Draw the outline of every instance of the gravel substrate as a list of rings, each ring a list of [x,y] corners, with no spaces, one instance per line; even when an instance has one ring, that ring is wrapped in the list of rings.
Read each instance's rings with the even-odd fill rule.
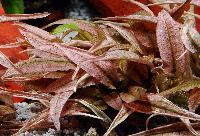
[[[70,0],[70,4],[71,3],[69,7],[67,8],[66,8],[65,12],[65,16],[71,18],[81,19],[88,20],[91,18],[96,17],[98,17],[98,13],[95,10],[90,4],[88,0]]]
[[[82,136],[85,134],[80,134],[82,133],[78,130],[65,130],[67,129],[60,131],[59,132],[54,129],[48,128],[50,129],[46,132],[42,131],[38,131],[28,132],[22,133],[18,136]]]
[[[84,132],[79,129],[73,130],[69,129],[71,130],[66,129],[59,131],[54,130],[56,129],[49,128],[49,130],[47,131],[35,131],[22,133],[18,136],[98,136],[96,129],[92,128],[89,129],[88,132]],[[16,109],[16,120],[21,121],[27,120],[32,118],[33,117],[38,113],[35,113],[43,108],[43,106],[41,104],[37,103],[29,103],[31,104],[24,102],[20,103],[15,103],[14,105]]]
[[[41,107],[36,107],[38,106],[34,103],[29,104],[25,102],[21,102],[23,103],[16,103],[14,104],[16,111],[16,120],[20,121],[24,121],[25,120],[30,119],[36,115],[37,114],[33,112],[34,107],[35,108],[39,108]]]

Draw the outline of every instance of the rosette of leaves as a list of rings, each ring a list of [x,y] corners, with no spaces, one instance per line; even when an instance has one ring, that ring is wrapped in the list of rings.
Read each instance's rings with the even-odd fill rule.
[[[19,46],[24,48],[24,52],[28,53],[28,59],[14,62],[1,52],[0,63],[4,68],[2,71],[2,84],[9,82],[18,83],[24,87],[23,91],[9,89],[4,86],[1,89],[2,94],[18,96],[39,101],[45,105],[46,109],[30,120],[24,123],[16,134],[38,128],[38,126],[47,126],[52,123],[59,131],[63,125],[62,117],[69,116],[84,116],[99,119],[107,130],[103,136],[118,134],[112,130],[127,119],[134,124],[130,118],[134,118],[138,112],[148,115],[147,126],[150,119],[156,115],[167,116],[171,118],[179,118],[188,130],[195,135],[199,133],[193,129],[200,129],[189,121],[198,122],[200,117],[195,111],[199,104],[199,97],[194,93],[200,89],[200,81],[191,66],[194,66],[198,70],[199,57],[195,57],[196,63],[191,63],[192,55],[199,54],[198,47],[198,40],[199,33],[194,26],[195,22],[188,24],[186,20],[184,23],[181,17],[186,14],[190,16],[198,16],[191,11],[185,13],[186,7],[191,7],[191,1],[181,2],[173,2],[165,3],[170,7],[167,9],[161,6],[162,10],[156,15],[148,6],[138,2],[135,3],[144,11],[128,16],[121,16],[104,18],[97,21],[91,22],[81,20],[67,19],[60,20],[43,27],[43,29],[27,24],[20,22],[14,22],[14,25],[19,26],[19,32],[23,35],[24,39],[20,39],[15,43],[3,45],[0,47],[11,49]],[[17,15],[13,16],[7,15],[2,16],[2,22],[29,19],[40,17],[45,14]],[[177,93],[181,93],[184,98],[184,103],[189,103],[188,110],[183,108],[170,97]],[[162,126],[162,128],[156,128],[151,131],[140,132],[143,134],[172,132],[171,126]],[[59,25],[50,32],[43,30],[53,25]],[[106,110],[110,110],[113,112],[106,114]],[[113,121],[109,118],[115,115]],[[156,5],[162,5],[162,3],[155,3]],[[176,95],[177,99],[181,95]],[[141,135],[139,133],[132,135]],[[174,132],[179,130],[173,129]],[[117,115],[114,113],[118,111]],[[174,123],[173,121],[168,123]],[[183,126],[182,124],[177,124]]]

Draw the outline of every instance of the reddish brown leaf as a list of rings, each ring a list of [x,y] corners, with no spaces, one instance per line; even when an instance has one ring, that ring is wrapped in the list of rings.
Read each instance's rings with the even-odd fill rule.
[[[67,74],[66,76],[60,79],[59,79],[48,86],[43,92],[54,92],[57,94],[51,99],[50,104],[50,115],[56,128],[59,130],[60,130],[60,120],[61,114],[65,105],[69,98],[74,93],[74,86],[76,85],[77,81],[78,80],[71,81],[71,74]]]
[[[190,4],[190,2],[193,0],[186,0],[184,3],[171,11],[171,15],[174,20],[178,20],[183,14],[185,10],[186,11],[189,10]]]
[[[43,93],[27,92],[22,91],[18,90],[14,90],[1,87],[0,88],[0,94],[4,95],[13,96],[19,97],[26,98],[34,100],[50,100],[52,96],[48,94]]]
[[[161,0],[160,2],[157,0],[158,1],[153,0],[149,0],[152,1],[152,4],[147,5],[150,6],[160,5],[169,4],[181,4],[185,2],[185,0]],[[200,6],[200,1],[198,0],[192,0],[191,3],[192,4],[198,6]]]
[[[113,108],[117,110],[120,110],[122,105],[122,101],[118,94],[114,92],[108,95],[103,95],[103,98],[106,103]]]
[[[14,105],[13,97],[11,95],[7,95],[1,94],[0,97],[0,101],[4,102],[6,106],[8,106],[13,107]]]
[[[147,89],[141,88],[143,87],[132,86],[130,87],[129,88],[127,93],[122,92],[121,94],[120,92],[120,96],[123,101],[127,103],[130,103],[135,101],[141,99],[141,97],[145,94],[146,90]]]
[[[142,52],[140,48],[140,46],[137,40],[134,35],[133,31],[131,31],[131,29],[120,26],[115,25],[111,23],[107,23],[104,25],[107,25],[111,27],[117,31],[119,31],[117,32],[123,36],[121,37],[124,37],[131,45],[132,43],[132,46],[135,50],[140,52],[141,54]]]
[[[188,105],[189,109],[191,112],[195,112],[195,111],[198,107],[200,104],[200,89],[198,88],[194,89],[193,88],[190,92],[189,98],[188,101]]]
[[[16,115],[14,114],[16,114],[15,111],[15,110],[8,106],[2,105],[0,105],[0,121],[7,121],[12,119],[16,119],[15,118]]]
[[[188,65],[189,67],[188,60],[188,55],[189,54],[185,53],[185,49],[183,44],[181,40],[180,33],[180,25],[172,19],[172,17],[164,10],[160,12],[158,16],[158,22],[156,32],[158,45],[160,53],[160,55],[164,63],[164,65],[163,66],[166,73],[174,73],[177,75],[175,76],[180,76],[188,70]]]
[[[69,84],[70,80],[71,81],[72,73],[73,72],[67,72],[69,73],[65,74],[65,76],[59,79],[58,79],[52,83],[42,90],[42,92],[49,93],[55,92],[56,93],[60,92],[65,91],[65,87],[66,88],[70,90],[72,90],[74,86],[74,84],[72,81],[71,83],[73,84]]]
[[[32,49],[34,50],[29,50],[29,52],[30,52],[34,55],[36,56],[34,57],[39,57],[39,58],[53,61],[67,61],[69,60],[65,58],[60,56],[61,55],[52,54],[39,49]]]
[[[140,44],[147,48],[146,50],[149,50],[149,48],[153,48],[153,46],[154,46],[150,36],[150,32],[145,29],[143,25],[138,23],[139,24],[134,24],[131,28],[136,38]]]
[[[137,6],[141,7],[141,8],[152,16],[156,16],[154,14],[147,6],[140,2],[133,0],[123,0],[125,1],[136,4]]]
[[[165,115],[169,116],[182,118],[194,120],[200,120],[200,115],[194,113],[181,108],[177,106],[170,101],[163,97],[163,96],[156,94],[148,94],[141,99],[140,100],[125,104],[126,107],[131,109],[134,111],[148,114],[152,114],[152,113],[156,114]]]
[[[61,117],[63,117],[67,115],[75,115],[77,113],[82,113],[89,112],[89,110],[87,109],[82,105],[74,101],[68,101],[63,108],[61,115]]]
[[[200,14],[200,1],[198,0],[194,0],[197,1],[199,2],[198,3],[199,5],[194,7],[194,11],[196,14]],[[199,33],[200,31],[200,19],[198,18],[196,18],[195,22],[196,20],[196,28],[198,31]],[[196,2],[196,3],[197,3],[197,2]]]
[[[100,12],[103,17],[112,16],[118,16],[129,15],[134,13],[140,10],[141,10],[141,8],[135,4],[133,3],[127,2],[123,0],[116,0],[118,1],[114,0],[90,0],[91,3],[95,6],[96,6],[96,9]],[[147,0],[136,0],[143,3],[144,4],[148,3],[147,2]]]
[[[102,26],[102,28],[104,32],[106,39],[102,40],[99,44],[93,45],[93,47],[91,47],[88,51],[92,53],[99,51],[99,50],[112,47],[117,44],[115,40],[111,37],[111,35],[107,29],[106,30],[105,26]]]

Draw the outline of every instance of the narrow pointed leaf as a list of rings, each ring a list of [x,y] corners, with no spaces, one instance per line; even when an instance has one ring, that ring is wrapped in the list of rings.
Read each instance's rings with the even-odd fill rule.
[[[133,86],[129,87],[127,94],[126,92],[121,92],[120,95],[121,99],[125,102],[128,103],[133,102],[137,100],[141,99],[141,98],[145,93],[146,91],[147,90],[141,87],[136,86]]]
[[[115,118],[106,132],[103,136],[108,136],[111,131],[117,126],[121,123],[127,118],[128,118],[128,116],[133,112],[131,110],[127,108],[123,105],[122,106],[119,112]]]
[[[51,99],[51,95],[43,93],[30,92],[26,92],[18,90],[13,90],[1,87],[0,88],[0,94],[5,95],[13,96],[18,97],[30,99],[35,100],[49,100]]]
[[[15,63],[16,68],[20,70],[22,74],[27,74],[40,72],[41,73],[49,72],[60,71],[67,71],[71,69],[75,69],[75,66],[69,62],[65,61],[55,61],[43,59],[37,58],[33,59],[31,59],[23,61],[21,61],[16,64]],[[8,77],[12,76],[16,74],[15,71],[13,74],[13,69],[8,69],[4,75],[2,76],[4,77]]]
[[[81,68],[87,72],[87,73],[95,78],[102,83],[108,86],[109,87],[113,88],[112,82],[110,80],[105,73],[105,72],[107,72],[102,70],[108,66],[112,67],[112,65],[109,61],[107,62],[96,62],[98,63],[92,62],[87,62],[86,60],[90,59],[95,57],[95,56],[83,50],[73,47],[64,48],[60,46],[59,47],[60,49],[64,51],[65,54],[68,58],[70,60],[76,64]]]
[[[23,132],[25,132],[30,130],[38,126],[44,125],[47,121],[48,123],[48,117],[49,109],[46,109],[44,110],[40,113],[31,119],[25,122],[21,128],[20,128],[18,132],[14,134],[14,136],[18,136],[19,135]]]
[[[188,119],[181,118],[181,120],[186,126],[191,133],[192,134],[196,136],[199,136],[200,134],[200,133],[199,133],[195,130],[194,129],[191,124],[190,120]]]
[[[0,22],[14,21],[27,20],[32,19],[43,18],[51,14],[47,13],[36,13],[34,14],[9,14],[1,15],[0,18]]]
[[[65,92],[59,93],[57,94],[51,99],[50,104],[50,116],[57,130],[60,130],[60,118],[62,111],[63,108],[65,104],[68,100],[70,96],[74,93],[72,90],[68,90],[68,88],[65,88]]]
[[[183,4],[178,7],[174,9],[173,10],[171,13],[172,18],[175,20],[177,20],[183,15],[184,11],[188,10],[190,5],[190,2],[193,0],[186,0]]]
[[[134,35],[133,31],[130,30],[130,29],[120,26],[119,26],[109,23],[104,24],[107,25],[113,28],[121,34],[122,36],[123,37],[134,46],[132,47],[135,48],[137,51],[142,52],[140,48],[140,46],[137,40]]]
[[[111,124],[111,119],[102,111],[92,104],[88,103],[87,101],[83,100],[76,99],[75,101],[79,102],[80,103],[89,109],[99,117],[103,118],[105,120],[103,121],[109,124]]]
[[[165,0],[163,1],[162,1],[158,2],[160,1],[156,2],[152,3],[153,4],[148,4],[148,6],[162,5],[167,4],[181,4],[185,2],[185,0]],[[198,0],[192,0],[191,3],[192,4],[196,6],[200,6],[200,1]],[[153,0],[151,0],[151,1],[152,1]],[[155,1],[156,0],[154,0],[154,1]]]
[[[200,88],[200,80],[192,80],[194,81],[190,81],[182,83],[182,84],[167,90],[160,93],[160,95],[167,96],[174,93],[179,92],[186,92],[190,90],[190,89],[194,89],[195,87]]]
[[[76,80],[75,80],[72,82],[71,80],[72,72],[68,72],[66,75],[61,78],[56,80],[57,81],[52,82],[52,83],[42,90],[42,92],[46,93],[50,93],[54,92],[55,93],[60,93],[64,92],[68,90],[73,90],[73,88],[76,82]]]
[[[148,16],[138,15],[130,15],[128,16],[120,16],[112,17],[102,18],[103,20],[118,21],[124,21],[122,22],[126,21],[124,22],[135,21],[148,22],[153,23],[157,23],[157,17]]]
[[[131,51],[121,50],[116,50],[112,51],[109,51],[100,56],[90,60],[91,61],[98,61],[113,60],[118,60],[123,59],[131,61],[136,62],[143,64],[153,65],[152,64],[152,60],[153,60],[151,56],[147,56],[145,59],[145,57],[141,57],[137,54]]]
[[[41,57],[39,58],[53,61],[67,61],[65,62],[69,61],[65,58],[58,55],[49,53],[45,51],[38,49],[35,49],[28,51],[37,57]]]
[[[181,108],[177,106],[170,101],[163,97],[163,96],[156,94],[148,94],[145,96],[140,100],[134,102],[128,103],[125,104],[126,107],[131,109],[134,111],[149,114],[153,114],[151,113],[157,114],[170,116],[174,117],[183,118],[194,120],[200,120],[200,115],[194,113]]]
[[[14,24],[17,25],[21,27],[27,31],[28,31],[34,34],[43,38],[43,39],[50,40],[56,39],[57,38],[53,35],[52,35],[48,32],[37,27],[23,23],[19,22]],[[23,31],[20,31],[22,34],[23,36]],[[24,35],[25,37],[27,36],[25,35]]]
[[[149,48],[153,48],[153,46],[154,46],[150,36],[150,32],[149,31],[145,29],[143,25],[138,23],[139,24],[134,24],[133,28],[132,26],[131,29],[133,32],[135,36],[139,43],[145,47],[148,47],[149,50]]]
[[[12,68],[13,70],[17,70],[16,69],[13,63],[0,51],[0,65],[1,65],[7,68]]]
[[[140,7],[144,10],[148,12],[151,16],[155,16],[153,12],[145,5],[140,2],[133,0],[125,0],[125,1],[133,3]]]
[[[183,25],[181,32],[181,38],[183,43],[188,50],[193,53],[197,52],[197,51],[192,42],[189,35],[187,34],[192,31],[194,31],[190,29],[195,29],[191,26],[193,26],[193,21],[195,20],[190,20],[188,19]]]
[[[158,127],[148,130],[140,132],[135,134],[129,135],[130,136],[150,136],[148,135],[161,136],[159,135],[165,136],[165,135],[167,136],[174,135],[178,134],[176,135],[191,135],[191,134],[188,130],[184,123],[180,122],[172,124],[171,124]],[[199,123],[193,123],[191,124],[196,130],[197,128],[199,133]]]

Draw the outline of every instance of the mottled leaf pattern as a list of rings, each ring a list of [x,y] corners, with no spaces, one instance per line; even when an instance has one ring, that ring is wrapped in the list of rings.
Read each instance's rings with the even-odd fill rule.
[[[67,88],[65,88],[65,92],[61,93],[59,93],[52,98],[50,102],[50,116],[53,121],[55,126],[58,129],[56,130],[60,130],[60,116],[63,108],[65,104],[69,98],[74,92],[72,90],[68,90],[67,92]]]
[[[178,22],[174,21],[167,12],[163,10],[163,11],[160,12],[158,16],[158,22],[156,32],[158,45],[160,53],[160,55],[163,61],[163,66],[166,73],[174,73],[178,76],[180,76],[185,72],[186,72],[188,65],[188,57],[186,52],[184,55],[185,50],[184,46],[180,38],[180,24],[179,26]]]
[[[50,15],[47,13],[23,14],[4,14],[0,16],[0,60],[0,73],[1,77],[0,84],[0,93],[2,102],[0,106],[0,116],[1,126],[0,133],[4,135],[5,131],[9,130],[9,135],[22,135],[19,133],[35,130],[42,130],[54,127],[58,130],[65,130],[65,127],[82,128],[81,124],[86,124],[86,128],[89,128],[91,124],[96,127],[100,135],[128,135],[135,132],[132,136],[141,135],[173,135],[177,130],[180,135],[189,135],[188,131],[194,135],[199,135],[199,123],[200,117],[198,108],[200,103],[199,91],[200,85],[199,77],[200,73],[199,53],[200,49],[200,36],[198,30],[199,9],[200,4],[200,0],[170,0],[166,1],[162,0],[122,0],[124,7],[129,13],[129,8],[135,9],[131,14],[121,13],[121,9],[117,9],[121,16],[115,16],[93,19],[96,21],[89,21],[74,19],[62,19],[51,23],[41,28],[25,23],[19,22],[23,20],[41,18]],[[36,101],[44,106],[35,117],[22,123],[13,124],[15,112],[13,108],[12,96],[16,102],[27,101],[31,103]],[[109,0],[109,6],[107,0],[102,0],[97,6],[105,3],[108,7],[106,9],[118,3],[114,0]],[[146,120],[146,125],[154,129],[144,131]],[[168,116],[166,121],[160,121],[161,116]],[[87,122],[79,122],[89,118],[92,118]],[[177,119],[170,119],[177,118],[181,120],[181,123],[177,123]],[[77,117],[75,116],[84,116],[84,119]],[[152,117],[160,120],[156,121]],[[6,121],[11,118],[11,122]],[[89,131],[86,135],[91,135]],[[129,6],[133,3],[133,7]],[[115,15],[115,11],[111,11]],[[99,122],[95,121],[97,118]]]
[[[65,61],[53,61],[45,59],[40,59],[34,58],[36,59],[31,59],[19,62],[16,64],[15,65],[16,68],[20,70],[22,74],[39,73],[51,72],[58,71],[67,71],[71,69],[71,70],[75,69],[75,66],[69,62]],[[17,73],[13,72],[13,69],[8,69],[4,75],[3,76],[4,78],[12,76],[16,74]]]

